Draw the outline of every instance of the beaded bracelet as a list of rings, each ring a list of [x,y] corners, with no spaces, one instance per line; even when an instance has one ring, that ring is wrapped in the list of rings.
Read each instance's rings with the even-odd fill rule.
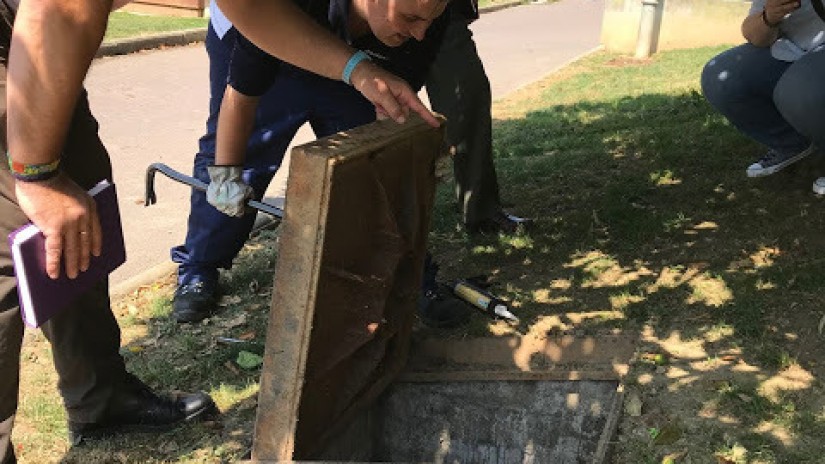
[[[38,164],[29,164],[19,163],[12,160],[11,156],[7,153],[8,162],[11,174],[15,179],[26,182],[40,181],[50,179],[58,175],[59,171],[60,159],[48,163]]]

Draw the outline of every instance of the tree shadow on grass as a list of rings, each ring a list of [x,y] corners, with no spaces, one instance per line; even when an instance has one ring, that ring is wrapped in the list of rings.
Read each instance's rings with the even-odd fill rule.
[[[456,216],[448,188],[442,188],[436,208],[431,244],[446,279],[488,274],[495,293],[508,298],[523,321],[518,330],[526,336],[543,336],[555,329],[582,330],[596,334],[618,328],[637,337],[640,351],[623,382],[644,399],[642,416],[623,418],[616,456],[617,462],[658,462],[664,454],[685,452],[698,461],[746,453],[769,462],[815,462],[825,450],[819,358],[822,354],[816,326],[820,318],[824,213],[809,187],[822,163],[815,158],[767,179],[745,179],[744,168],[759,156],[760,148],[737,134],[693,92],[679,95],[646,95],[605,103],[584,103],[550,108],[518,119],[496,121],[495,147],[500,179],[507,201],[516,204],[518,213],[538,219],[534,230],[522,236],[467,237],[455,226]],[[111,462],[111,454],[128,447],[127,460],[217,462],[239,459],[250,443],[255,394],[249,391],[259,372],[233,372],[227,365],[233,355],[211,344],[216,335],[239,337],[254,331],[261,340],[268,303],[266,289],[272,277],[267,265],[252,265],[263,270],[261,277],[236,277],[231,294],[241,298],[207,325],[181,328],[166,321],[162,303],[147,323],[148,331],[128,344],[145,348],[126,355],[152,386],[189,388],[206,386],[226,397],[223,425],[186,427],[181,433],[113,440],[69,452],[68,462]],[[438,336],[505,336],[516,332],[479,316],[465,329]],[[649,354],[661,354],[665,362],[650,362]]]
[[[729,453],[734,443],[746,443],[751,456],[764,457],[769,462],[814,462],[824,450],[825,423],[819,416],[786,411],[819,411],[822,346],[817,328],[824,302],[822,297],[825,209],[811,190],[812,181],[825,170],[821,157],[812,157],[768,178],[746,179],[745,170],[764,150],[737,133],[695,91],[676,95],[649,94],[607,102],[584,102],[526,114],[523,118],[495,121],[495,150],[502,193],[519,214],[538,219],[535,229],[522,237],[466,237],[458,231],[449,193],[440,192],[432,245],[447,277],[487,274],[495,284],[494,291],[511,300],[522,319],[523,331],[539,336],[552,327],[585,329],[596,332],[619,328],[638,334],[640,351],[664,352],[671,361],[668,366],[649,366],[640,360],[626,382],[661,394],[650,398],[653,418],[629,419],[627,435],[639,446],[623,446],[626,458],[636,452],[641,463],[681,448],[693,449],[692,457],[709,459]],[[657,427],[674,420],[668,404],[689,418],[682,423],[683,438],[662,446],[632,427]],[[467,336],[506,332],[479,319],[466,330]],[[680,411],[675,391],[697,401]],[[730,434],[734,424],[744,424],[743,432]],[[731,382],[720,388],[716,382]]]

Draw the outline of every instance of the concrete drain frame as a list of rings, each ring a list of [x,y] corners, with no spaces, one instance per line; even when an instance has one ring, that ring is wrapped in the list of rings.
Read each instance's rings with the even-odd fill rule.
[[[252,462],[458,462],[494,464],[525,463],[602,463],[616,426],[622,400],[620,380],[633,353],[633,341],[616,333],[551,335],[457,340],[413,340],[413,327],[434,197],[436,160],[443,149],[444,126],[435,130],[414,116],[404,124],[377,122],[307,144],[293,150],[261,379],[252,453]]]
[[[407,367],[370,408],[366,409],[319,455],[312,457],[322,462],[414,462],[499,464],[522,463],[604,463],[608,455],[610,441],[615,433],[623,401],[621,381],[634,350],[635,340],[620,333],[607,332],[588,335],[564,335],[541,337],[514,337],[453,340],[428,339],[413,343]]]

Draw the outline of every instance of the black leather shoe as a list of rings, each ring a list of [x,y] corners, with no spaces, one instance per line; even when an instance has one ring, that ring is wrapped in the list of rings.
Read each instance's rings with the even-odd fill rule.
[[[158,431],[168,430],[188,421],[203,420],[217,416],[218,411],[212,399],[205,392],[189,393],[178,393],[167,396],[159,396],[134,376],[128,374],[128,379],[110,402],[101,420],[93,423],[68,422],[70,443],[74,446],[81,444],[84,440],[108,437],[118,433]]]
[[[466,225],[467,231],[472,234],[495,234],[500,232],[506,234],[512,234],[526,231],[533,223],[532,219],[517,216],[509,214],[503,211],[500,211],[490,218],[485,219],[476,223]]]
[[[215,286],[206,285],[203,281],[183,285],[179,285],[174,294],[173,301],[173,317],[180,323],[189,323],[198,322],[208,317],[213,314],[217,307],[217,290]]]
[[[423,323],[429,327],[436,328],[457,328],[469,322],[471,310],[469,306],[461,300],[454,296],[450,290],[445,286],[439,285],[436,290],[429,290],[423,291],[419,298],[419,315]]]

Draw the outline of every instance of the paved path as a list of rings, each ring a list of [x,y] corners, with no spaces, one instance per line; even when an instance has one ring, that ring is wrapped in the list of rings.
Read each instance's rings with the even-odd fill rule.
[[[100,133],[112,156],[121,205],[128,259],[126,263],[112,275],[112,286],[124,289],[146,278],[150,270],[168,270],[162,263],[169,263],[169,248],[183,240],[188,212],[188,189],[159,175],[156,181],[158,204],[147,208],[142,205],[144,170],[152,162],[162,162],[189,174],[198,138],[203,131],[208,99],[207,58],[201,44],[100,59],[96,61],[87,79],[92,108],[101,124]],[[562,0],[552,4],[530,4],[486,14],[471,27],[492,84],[494,98],[500,98],[519,87],[539,79],[598,46],[604,0]],[[295,143],[304,143],[313,139],[310,131],[303,129]]]

